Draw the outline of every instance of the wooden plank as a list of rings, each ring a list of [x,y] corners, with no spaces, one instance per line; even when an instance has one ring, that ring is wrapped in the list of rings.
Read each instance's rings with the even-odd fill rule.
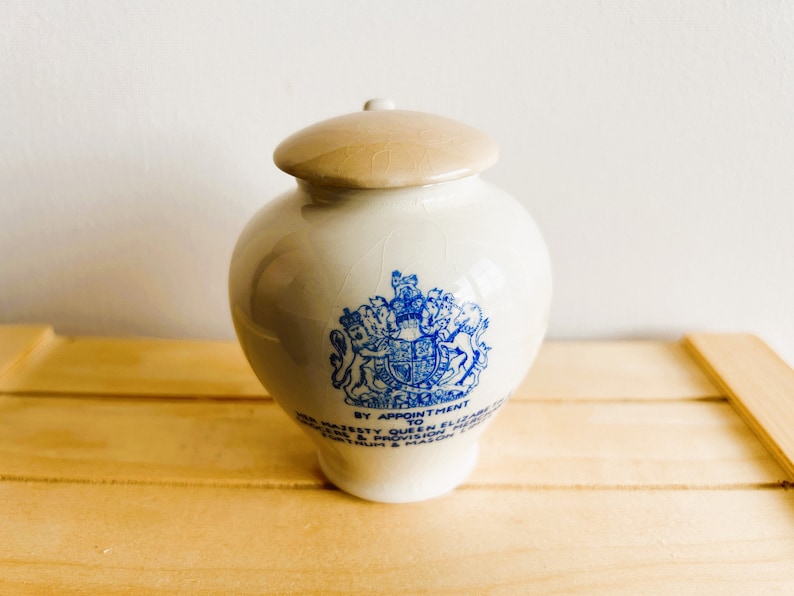
[[[480,462],[469,482],[474,485],[495,486],[607,488],[729,487],[779,483],[785,476],[741,420],[725,401],[595,402],[532,403],[509,403],[483,436]]]
[[[248,365],[239,346],[234,342],[128,338],[79,337],[75,338],[57,337],[48,350],[33,357],[4,387],[6,392],[25,393],[128,395],[204,397],[226,396],[259,398],[267,395]]]
[[[459,594],[574,593],[599,594],[747,594],[794,593],[794,491],[772,490],[696,491],[465,490],[428,502],[397,506],[362,502],[337,491],[55,484],[0,482],[0,499],[4,510],[0,520],[0,592],[32,591],[108,593],[159,591],[198,593],[335,594],[366,593]]]
[[[236,343],[140,339],[79,338],[59,338],[46,352],[33,359],[9,381],[5,391],[21,393],[81,394],[145,396],[218,397],[227,396],[257,398],[267,395],[251,371]],[[630,342],[548,342],[543,346],[533,369],[512,398],[518,400],[623,399],[695,399],[717,397],[721,394],[677,343],[657,341],[634,341]]]
[[[34,325],[8,325],[0,327],[0,391],[3,386],[34,352],[39,349],[53,339],[54,335],[52,328],[48,326]]]
[[[760,339],[752,335],[732,334],[689,334],[684,341],[694,358],[728,397],[733,405],[786,472],[790,480],[794,480],[794,370],[790,367]]]
[[[721,393],[692,360],[679,343],[649,340],[632,341],[585,341],[545,342],[534,366],[515,395],[525,399],[551,399],[568,400],[591,399],[621,400],[634,399],[699,399],[721,397]]]
[[[300,429],[273,403],[177,400],[173,401],[92,398],[0,396],[0,476],[33,479],[76,480],[90,482],[147,482],[257,486],[276,486],[323,487],[324,480],[317,466],[312,445]]]
[[[229,486],[321,488],[324,484],[309,438],[272,402],[246,402],[175,400],[168,401],[66,397],[0,396],[0,477],[98,482],[196,484]],[[778,483],[785,475],[729,405],[723,401],[682,401],[678,402],[510,402],[483,436],[479,463],[467,486],[510,487],[703,487],[760,486]]]

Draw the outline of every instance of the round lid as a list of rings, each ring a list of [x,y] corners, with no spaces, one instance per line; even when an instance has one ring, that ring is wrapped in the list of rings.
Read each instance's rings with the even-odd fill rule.
[[[363,111],[329,119],[303,129],[284,140],[274,151],[274,163],[282,170],[300,179],[326,186],[373,189],[418,186],[454,180],[481,172],[494,164],[498,157],[498,147],[490,137],[475,128],[440,116],[411,111],[395,110],[392,102],[385,100],[370,100]]]

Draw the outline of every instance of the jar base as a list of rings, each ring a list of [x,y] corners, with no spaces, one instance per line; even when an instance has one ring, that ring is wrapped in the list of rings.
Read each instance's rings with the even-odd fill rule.
[[[477,462],[479,449],[475,442],[453,460],[445,459],[443,466],[435,466],[431,469],[427,466],[419,465],[415,466],[408,477],[397,480],[363,480],[341,471],[330,465],[327,459],[318,451],[318,459],[321,470],[330,482],[342,491],[367,500],[388,503],[406,503],[427,500],[450,492],[466,480],[473,470]],[[426,468],[421,471],[416,468]]]

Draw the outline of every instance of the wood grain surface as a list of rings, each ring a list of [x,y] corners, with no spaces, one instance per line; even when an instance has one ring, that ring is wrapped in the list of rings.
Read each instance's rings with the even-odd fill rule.
[[[423,504],[389,505],[366,502],[338,491],[322,478],[308,437],[265,395],[233,343],[118,338],[63,338],[44,327],[0,327],[0,542],[0,593],[417,594],[547,594],[794,593],[794,498],[787,467],[790,370],[757,339],[740,336],[691,336],[684,342],[548,342],[527,380],[483,435],[479,465],[462,488]]]
[[[0,390],[8,379],[16,378],[16,373],[39,348],[53,341],[54,337],[53,331],[49,326],[17,325],[0,327]]]
[[[685,338],[685,344],[692,354],[694,359],[702,365],[740,414],[787,473],[788,479],[794,481],[794,371],[761,340],[751,335],[726,335],[692,334]]]
[[[247,364],[237,343],[136,338],[56,337],[33,355],[1,386],[6,392],[32,394],[82,394],[144,396],[267,398],[267,394]],[[698,399],[721,397],[721,393],[678,343],[657,341],[587,342],[545,342],[529,374],[513,396],[513,400],[667,399]]]
[[[0,586],[4,593],[42,587],[59,593],[75,589],[104,594],[133,591],[207,593],[334,594],[526,594],[752,594],[791,593],[794,555],[794,492],[781,490],[663,491],[464,489],[432,501],[399,506],[363,502],[334,490],[246,490],[222,488],[64,484],[0,482],[0,500],[6,509],[0,520],[2,575]]]
[[[116,399],[108,398],[0,396],[0,475],[6,478],[92,482],[157,482],[259,487],[323,487],[310,439],[273,402],[250,402]],[[726,401],[647,403],[575,402],[509,402],[483,435],[480,462],[469,482],[469,486],[554,487],[714,487],[763,486],[782,482],[785,474]]]

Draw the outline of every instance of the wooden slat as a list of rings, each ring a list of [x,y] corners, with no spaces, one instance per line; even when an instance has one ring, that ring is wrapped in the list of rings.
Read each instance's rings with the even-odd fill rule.
[[[36,393],[161,396],[263,397],[267,395],[251,371],[238,346],[232,342],[209,342],[139,339],[80,338],[58,338],[47,351],[36,356],[8,382],[5,391],[21,393]],[[658,341],[634,341],[630,342],[547,342],[543,347],[533,368],[514,396],[515,400],[628,399],[695,399],[717,397],[721,394],[677,343]]]
[[[75,338],[57,337],[46,350],[34,356],[4,387],[5,392],[67,394],[135,395],[202,397],[226,396],[241,397],[264,397],[266,393],[246,362],[240,348],[235,342],[174,340],[161,339],[80,337]]]
[[[790,367],[760,339],[751,335],[741,335],[691,334],[686,337],[686,344],[695,359],[721,388],[740,414],[787,473],[790,480],[794,480],[794,370]]]
[[[92,398],[0,396],[0,477],[107,482],[145,482],[284,487],[323,487],[324,480],[316,465],[313,447],[299,427],[271,402],[177,401]]]
[[[0,477],[95,482],[145,482],[210,485],[319,488],[325,485],[308,438],[273,402],[165,401],[121,399],[0,396]],[[771,485],[786,476],[726,402],[675,402],[580,402],[576,403],[530,402],[508,403],[483,437],[479,464],[467,485],[497,487],[718,487]]]
[[[470,480],[471,484],[490,486],[507,485],[536,488],[561,486],[587,488],[632,487],[723,487],[779,483],[784,476],[743,422],[725,401],[594,402],[533,403],[509,403],[483,436],[479,464]]]
[[[0,592],[40,591],[114,594],[133,592],[312,594],[514,594],[518,593],[651,594],[794,594],[794,534],[791,530],[794,491],[774,490],[703,491],[553,491],[465,490],[432,501],[400,506],[366,503],[336,491],[314,491],[22,483],[0,482],[0,537]]]
[[[553,399],[566,400],[599,399],[615,400],[630,399],[698,399],[720,397],[721,393],[692,360],[679,343],[648,340],[633,341],[570,341],[545,343],[532,369],[522,385],[516,392],[516,396],[528,399]]]
[[[0,390],[9,381],[11,377],[25,362],[36,351],[53,339],[54,335],[52,328],[48,326],[34,325],[9,325],[0,327]]]

